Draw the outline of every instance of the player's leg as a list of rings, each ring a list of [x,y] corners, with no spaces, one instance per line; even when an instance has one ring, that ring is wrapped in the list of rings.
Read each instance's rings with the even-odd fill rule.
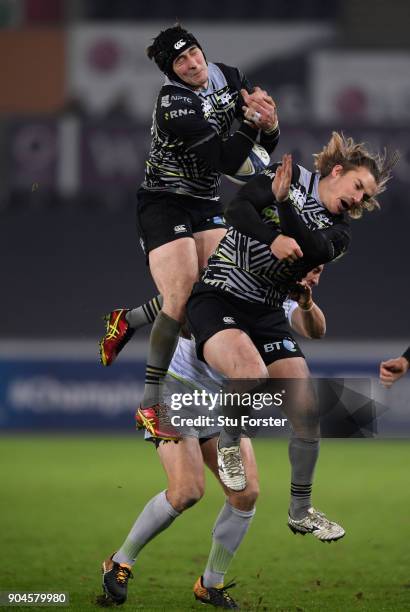
[[[162,309],[156,318],[152,328],[147,361],[144,394],[142,402],[143,408],[154,405],[162,400],[161,385],[168,369],[173,354],[184,317],[186,303],[191,292],[193,284],[198,278],[198,262],[194,239],[190,237],[185,237],[162,245],[150,251],[149,256],[150,271],[154,281],[163,299]]]
[[[194,234],[200,272],[206,267],[209,258],[215,251],[221,240],[227,232],[226,228],[222,227],[216,227],[212,222],[200,225],[204,228],[208,227],[209,229],[201,229],[201,231],[195,231]]]
[[[227,498],[215,522],[212,533],[212,544],[206,567],[203,574],[196,582],[194,586],[194,594],[199,600],[222,606],[225,599],[234,604],[232,597],[223,589],[225,576],[230,564],[245,536],[249,528],[255,512],[255,505],[259,490],[258,472],[255,458],[251,442],[248,438],[241,438],[241,453],[247,476],[247,486],[243,491],[237,492],[229,490],[221,481],[219,477],[217,455],[217,438],[212,438],[201,444],[201,448],[205,463],[214,474],[223,488]]]
[[[268,371],[258,351],[246,331],[246,325],[241,310],[244,306],[222,292],[211,290],[204,290],[200,287],[195,289],[189,301],[187,313],[190,326],[195,337],[198,356],[214,369],[230,379],[259,379],[268,377]],[[243,490],[246,485],[246,477],[240,453],[239,443],[241,432],[240,412],[237,406],[224,402],[223,408],[224,416],[230,419],[229,425],[226,423],[220,435],[218,455],[220,470],[220,476],[224,483],[233,490]],[[238,392],[246,391],[241,381],[241,388]],[[255,383],[250,380],[251,389]],[[235,392],[234,388],[229,390]]]
[[[301,357],[279,359],[267,366],[271,378],[296,379],[289,384],[283,410],[292,425],[292,432],[289,444],[289,457],[291,465],[291,492],[289,513],[295,519],[303,518],[311,506],[311,492],[315,468],[319,454],[319,443],[320,435],[318,415],[314,413],[315,407],[314,398],[308,388],[309,373],[306,361]]]
[[[150,212],[151,203],[146,209],[140,209],[139,221],[148,255],[151,274],[163,299],[162,309],[156,318],[152,328],[146,370],[144,393],[137,421],[158,437],[168,438],[167,431],[175,432],[161,410],[162,396],[162,383],[170,363],[185,315],[186,304],[194,283],[198,279],[199,269],[197,247],[201,249],[201,259],[216,243],[225,231],[222,227],[213,228],[214,219],[203,219],[200,214],[189,213],[176,204],[164,208],[163,203]],[[204,238],[194,237],[194,233],[204,233]],[[161,226],[158,230],[158,220]]]
[[[310,380],[308,367],[303,357],[277,359],[267,367],[271,378],[282,379],[295,379],[288,385],[286,401],[283,410],[292,425],[292,432],[289,443],[289,457],[291,468],[290,502],[288,524],[294,533],[313,533],[318,539],[329,542],[341,538],[345,533],[342,527],[336,523],[328,520],[325,516],[312,507],[311,495],[315,468],[319,454],[320,427],[318,407]]]
[[[191,436],[187,436],[177,443],[168,443],[162,442],[159,444],[158,451],[163,467],[167,475],[168,482],[167,493],[167,498],[169,502],[176,511],[180,513],[189,508],[199,501],[204,494],[205,486],[205,480],[203,460],[198,438]]]
[[[126,314],[126,319],[129,326],[134,332],[143,327],[153,324],[163,305],[163,299],[161,295],[157,295],[145,303],[137,307],[128,310]]]
[[[101,363],[105,366],[110,366],[137,330],[148,325],[152,325],[163,307],[163,295],[158,295],[138,307],[130,309],[123,308],[114,310],[105,316],[106,324],[106,332],[99,344]],[[220,241],[226,233],[226,229],[219,226],[224,222],[221,217],[215,217],[200,224],[199,231],[194,232],[193,236],[197,253],[199,267],[199,271],[205,267],[210,256],[215,250]]]
[[[232,387],[229,391],[240,393],[251,390],[255,387],[254,379],[267,378],[267,370],[260,355],[248,335],[240,329],[228,329],[217,333],[205,342],[203,351],[206,362],[215,369],[231,379],[251,379],[249,388],[246,387],[246,382],[242,381],[237,389]],[[247,477],[245,467],[241,457],[240,447],[241,429],[241,411],[237,405],[231,405],[226,401],[223,409],[225,417],[230,419],[230,424],[225,424],[219,436],[218,447],[219,474],[222,481],[232,490],[240,491],[246,487]]]
[[[186,509],[192,506],[202,497],[204,490],[204,470],[202,456],[198,440],[192,437],[187,437],[177,443],[160,441],[156,442],[158,453],[162,464],[167,476],[168,484],[167,489],[159,493],[150,500],[138,516],[125,540],[116,553],[103,562],[103,586],[106,596],[118,604],[125,603],[127,596],[127,587],[132,568],[141,550],[147,543],[172,524],[175,519]]]
[[[159,292],[163,297],[163,305],[153,324],[150,337],[145,376],[145,384],[143,398],[137,417],[137,424],[145,427],[156,437],[170,438],[179,436],[170,423],[166,410],[162,410],[162,385],[173,354],[184,317],[185,305],[194,283],[198,276],[198,261],[192,227],[191,214],[181,206],[181,202],[171,194],[153,193],[141,189],[138,193],[137,222],[140,241],[146,255],[151,274]]]
[[[230,328],[216,333],[205,342],[203,346],[203,353],[206,363],[219,372],[228,378],[266,378],[268,375],[267,369],[260,355],[248,334],[240,329],[234,328]]]
[[[160,294],[142,305],[132,309],[121,308],[112,311],[104,317],[106,324],[106,331],[99,344],[100,354],[100,361],[105,366],[110,366],[115,360],[120,352],[132,337],[135,331],[154,322],[162,307],[163,300]]]

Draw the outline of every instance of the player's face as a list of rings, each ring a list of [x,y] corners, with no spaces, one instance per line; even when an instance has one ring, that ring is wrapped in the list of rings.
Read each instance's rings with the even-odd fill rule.
[[[322,195],[321,192],[321,180],[319,184],[319,194],[323,203],[330,212],[334,214],[340,214],[350,209],[353,205],[357,205],[369,199],[376,194],[377,186],[374,176],[366,167],[362,166],[352,170],[344,171],[342,165],[336,165],[328,176],[323,179]]]
[[[198,89],[206,87],[208,82],[208,67],[202,51],[196,46],[192,46],[180,54],[173,62],[173,70],[178,77],[188,85],[196,89]]]
[[[320,281],[320,277],[323,271],[324,267],[324,265],[319,265],[313,269],[306,275],[302,281],[302,285],[303,283],[311,288],[318,286],[318,285]]]

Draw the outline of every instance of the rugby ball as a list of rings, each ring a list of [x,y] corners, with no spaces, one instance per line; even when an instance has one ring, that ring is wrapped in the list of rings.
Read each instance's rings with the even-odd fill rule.
[[[270,156],[264,147],[258,144],[254,144],[252,149],[244,163],[243,163],[234,176],[229,175],[225,175],[229,180],[239,185],[243,185],[264,170],[270,165]]]

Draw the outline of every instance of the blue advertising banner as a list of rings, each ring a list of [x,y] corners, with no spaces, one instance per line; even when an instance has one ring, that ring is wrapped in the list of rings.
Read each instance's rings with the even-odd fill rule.
[[[80,360],[61,354],[42,354],[40,350],[38,355],[32,354],[7,357],[0,354],[0,431],[55,431],[68,432],[76,430],[93,431],[116,431],[131,432],[135,429],[134,415],[143,393],[145,363],[142,354],[119,359],[112,368],[103,368],[94,357],[86,355]],[[407,377],[389,390],[385,390],[377,380],[377,362],[370,356],[366,359],[347,360],[335,354],[333,359],[321,359],[317,356],[308,361],[313,377],[346,380],[346,394],[353,378],[368,379],[369,398],[375,402],[377,414],[377,435],[383,437],[410,437],[410,420],[409,401],[410,382]],[[348,404],[347,395],[340,399]]]
[[[144,362],[116,364],[115,370],[105,369],[91,361],[53,360],[39,360],[0,360],[0,429],[39,430],[60,430],[85,429],[100,430],[109,429],[133,431],[134,426],[134,415],[142,395],[144,367]]]

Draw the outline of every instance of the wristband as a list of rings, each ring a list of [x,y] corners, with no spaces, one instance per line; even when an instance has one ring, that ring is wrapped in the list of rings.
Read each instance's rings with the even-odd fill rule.
[[[267,135],[270,135],[277,131],[279,127],[278,121],[277,121],[274,126],[268,129],[269,130],[264,130],[263,133]]]

